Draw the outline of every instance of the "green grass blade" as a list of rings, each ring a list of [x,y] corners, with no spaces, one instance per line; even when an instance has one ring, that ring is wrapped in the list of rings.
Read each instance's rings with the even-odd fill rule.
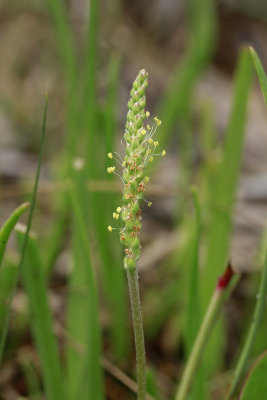
[[[29,203],[25,203],[20,206],[12,213],[4,224],[0,231],[0,267],[1,267],[2,262],[8,240],[11,233],[22,214],[26,211],[29,206]]]
[[[122,264],[122,260],[121,253],[116,243],[117,241],[115,235],[110,235],[106,228],[106,222],[120,203],[119,193],[109,193],[108,198],[102,193],[95,196],[95,201],[97,198],[98,208],[98,220],[95,220],[95,228],[97,233],[100,253],[103,265],[102,269],[102,273],[108,304],[112,317],[110,322],[111,328],[111,343],[114,354],[119,359],[123,359],[126,355],[129,345],[129,337],[124,327],[127,318],[125,274],[123,268],[117,267]],[[105,157],[106,167],[102,171],[102,179],[113,179],[110,175],[106,174],[106,169],[109,165],[109,160],[106,156],[109,151],[113,152],[115,147],[116,123],[116,108],[118,84],[121,60],[118,54],[113,54],[110,59],[108,71],[108,80],[107,97],[104,113],[105,143]]]
[[[199,286],[199,247],[201,231],[201,215],[200,206],[196,189],[193,187],[192,192],[194,202],[195,214],[195,233],[192,242],[191,251],[192,249],[192,260],[190,268],[189,279],[189,287],[188,294],[187,311],[186,313],[187,319],[185,335],[187,352],[189,353],[193,345],[200,321],[200,309]]]
[[[63,156],[65,156],[63,168],[68,171],[71,167],[71,163],[75,155],[77,139],[77,131],[78,113],[78,88],[77,59],[75,49],[74,39],[71,30],[71,25],[68,19],[66,7],[62,0],[47,0],[51,13],[55,23],[60,50],[62,54],[62,58],[65,75],[66,87],[67,87],[66,120],[67,120],[66,127],[67,136],[66,141],[66,155],[63,151]]]
[[[90,299],[87,279],[88,275],[87,268],[93,268],[89,259],[85,261],[81,247],[80,232],[77,218],[74,217],[72,223],[72,232],[71,230],[73,264],[69,280],[68,290],[69,294],[67,304],[67,308],[66,327],[70,341],[67,347],[66,356],[68,391],[70,398],[79,398],[79,390],[83,390],[83,395],[86,399],[88,395],[88,388],[84,381],[87,354],[86,350],[88,346],[89,324],[89,303]],[[84,207],[84,198],[86,198],[84,176],[84,171],[73,170],[73,179],[76,190],[75,194],[70,195],[78,205],[80,213],[87,214],[80,208]],[[73,201],[70,203],[72,215],[76,215],[73,209]],[[72,185],[69,190],[73,190]]]
[[[252,81],[252,65],[249,53],[247,49],[242,49],[239,58],[236,72],[233,103],[225,139],[225,145],[223,159],[218,171],[216,182],[211,193],[212,197],[209,202],[211,210],[211,219],[207,231],[207,255],[205,267],[202,279],[202,292],[203,306],[207,307],[208,299],[212,292],[214,283],[223,270],[228,260],[228,255],[232,224],[231,217],[235,200],[238,181],[242,158],[246,116],[248,99]],[[214,366],[222,363],[222,349],[224,345],[223,325],[215,329],[214,335],[210,338],[210,343],[206,352],[205,362],[210,372],[217,366]]]
[[[97,157],[99,153],[96,151],[98,144],[97,140],[100,136],[95,133],[98,128],[97,119],[98,106],[97,103],[98,96],[97,95],[97,74],[98,52],[98,37],[99,15],[99,9],[100,5],[98,0],[92,0],[90,1],[86,42],[85,50],[84,87],[83,110],[84,120],[83,132],[85,132],[86,138],[86,149],[88,149],[88,154],[85,155],[88,159],[90,168],[88,170],[88,174],[94,177],[97,169]]]
[[[247,336],[236,367],[234,373],[233,379],[230,386],[229,391],[226,397],[226,400],[230,399],[234,393],[242,377],[246,371],[247,364],[250,353],[254,343],[256,335],[260,325],[266,305],[267,289],[267,253],[265,259],[265,260],[260,282],[259,291],[257,296],[257,300],[253,316]]]
[[[199,287],[199,251],[201,232],[201,211],[197,191],[194,187],[192,190],[195,212],[195,231],[193,235],[191,250],[192,252],[192,256],[189,274],[189,280],[188,295],[186,315],[185,338],[185,344],[188,357],[190,353],[200,326],[201,318],[200,294]],[[200,400],[206,398],[205,393],[205,385],[203,377],[203,367],[200,365],[194,379],[191,396],[190,398]]]
[[[79,119],[79,100],[78,91],[79,83],[78,78],[77,57],[70,22],[68,18],[66,6],[62,0],[46,0],[56,27],[56,36],[58,40],[59,47],[62,57],[62,64],[66,88],[66,141],[65,139],[66,146],[63,150],[57,166],[56,174],[61,179],[65,179],[70,173],[72,167],[72,163],[75,156],[80,135],[77,126]],[[67,226],[69,205],[65,195],[61,193],[55,193],[54,205],[55,213],[58,217],[53,225],[52,232],[46,244],[45,242],[43,251],[45,259],[44,265],[48,275],[54,266],[54,262],[62,247],[62,243]]]
[[[264,69],[256,51],[251,47],[249,47],[251,57],[257,74],[260,85],[264,99],[266,106],[267,104],[267,79]]]
[[[88,336],[89,324],[88,320],[89,310],[89,306],[88,301],[90,297],[88,292],[87,277],[87,273],[86,269],[88,265],[85,265],[84,258],[81,251],[81,244],[79,239],[77,222],[76,224],[74,220],[72,230],[72,245],[73,269],[69,277],[68,290],[66,327],[68,333],[69,343],[67,343],[66,354],[66,368],[69,399],[78,398],[79,390],[82,390],[86,399],[88,395],[88,390],[87,386],[84,382],[84,377],[86,369],[86,350],[88,342]]]
[[[88,388],[86,398],[91,399],[99,400],[103,399],[103,382],[102,371],[100,366],[101,348],[101,335],[98,312],[99,312],[97,289],[90,259],[91,259],[88,241],[88,234],[83,215],[82,210],[77,193],[78,188],[74,184],[70,184],[70,198],[74,215],[76,227],[76,231],[79,238],[81,257],[83,257],[83,267],[85,267],[86,276],[86,280],[84,283],[87,287],[87,299],[88,315],[85,317],[89,326],[84,328],[88,332],[85,350],[86,354],[86,366],[83,372],[82,381],[79,388],[80,397],[83,396],[83,390],[85,382]],[[77,264],[75,268],[79,268]]]
[[[73,72],[75,69],[75,56],[73,38],[71,30],[71,26],[68,20],[66,7],[63,0],[46,0],[50,9],[53,18],[56,26],[58,39],[59,39],[60,48],[65,66],[68,68],[71,74],[68,77],[72,76]]]
[[[2,363],[3,355],[8,329],[11,311],[11,306],[17,285],[21,269],[24,262],[24,257],[27,245],[29,233],[31,228],[34,210],[35,208],[37,193],[38,186],[40,174],[41,164],[43,156],[45,140],[46,132],[46,122],[48,102],[48,96],[46,96],[44,108],[42,125],[41,140],[39,156],[38,161],[35,178],[33,190],[30,203],[28,220],[27,224],[27,228],[24,239],[23,244],[21,251],[20,260],[19,264],[17,277],[13,284],[3,324],[0,337],[0,366]]]
[[[238,279],[237,276],[233,279],[234,273],[230,264],[228,266],[223,275],[220,277],[218,282],[212,295],[194,343],[187,363],[182,376],[180,385],[176,394],[175,400],[186,400],[190,391],[191,386],[194,381],[199,364],[202,357],[210,335],[215,325],[222,307],[234,284],[236,284]]]
[[[106,154],[114,149],[115,142],[116,126],[116,108],[118,87],[119,81],[119,77],[121,62],[121,57],[117,53],[113,53],[110,58],[108,72],[108,85],[106,99],[107,97],[104,114],[105,134],[105,146]],[[108,163],[108,159],[106,158],[106,159]]]
[[[57,345],[53,331],[53,323],[48,298],[44,274],[43,275],[44,268],[42,264],[41,258],[35,238],[30,235],[28,237],[23,266],[22,267],[22,277],[28,298],[31,317],[31,324],[33,335],[40,361],[45,391],[48,399],[55,400],[65,400],[59,355]],[[25,238],[25,231],[21,228],[17,226],[16,230],[18,245],[21,252]]]
[[[12,290],[14,283],[17,279],[18,267],[13,265],[7,265],[1,270],[0,275],[0,326],[2,326],[4,319],[10,294]]]
[[[42,247],[43,259],[45,274],[48,278],[52,271],[56,260],[62,249],[64,245],[64,240],[66,236],[66,232],[68,225],[69,219],[68,212],[69,205],[64,195],[61,192],[58,197],[58,203],[56,206],[57,211],[54,211],[57,217],[53,225],[50,233],[48,238],[45,243]]]
[[[205,65],[206,65],[212,53],[215,39],[216,26],[216,17],[214,9],[214,5],[212,0],[206,0],[201,2],[197,2],[190,0],[187,5],[189,29],[191,33],[189,39],[188,49],[182,60],[177,66],[171,79],[169,87],[164,95],[159,107],[158,113],[163,123],[161,127],[161,141],[163,145],[166,141],[176,121],[187,118],[190,105],[192,91],[195,81]],[[196,42],[196,36],[198,39]]]
[[[236,73],[235,82],[234,96],[231,113],[226,133],[223,159],[218,173],[217,184],[213,191],[213,197],[210,199],[212,207],[211,223],[209,229],[207,260],[205,268],[205,273],[203,281],[205,294],[205,305],[212,292],[214,284],[227,263],[229,242],[231,233],[231,216],[234,204],[242,159],[246,117],[248,99],[252,81],[252,67],[248,49],[243,49],[240,54]]]
[[[25,378],[29,393],[30,399],[35,400],[42,400],[41,390],[39,381],[37,373],[31,360],[26,357],[25,356],[25,360],[22,361],[22,370],[23,368]]]
[[[151,395],[155,400],[158,400],[163,397],[159,395],[159,390],[157,380],[156,370],[153,367],[149,366],[147,368],[146,378],[147,386],[147,393]]]
[[[250,370],[247,374],[242,390],[240,395],[239,400],[244,400],[259,399],[264,398],[267,390],[266,374],[267,366],[267,351],[266,351],[260,355],[253,364]]]

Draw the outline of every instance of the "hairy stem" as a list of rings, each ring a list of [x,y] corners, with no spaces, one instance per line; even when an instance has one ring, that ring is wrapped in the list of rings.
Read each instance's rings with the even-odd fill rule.
[[[146,364],[145,353],[144,336],[142,318],[142,313],[139,292],[138,275],[137,268],[133,269],[128,269],[127,271],[128,285],[130,297],[132,317],[134,332],[135,341],[136,357],[137,379],[138,389],[137,396],[138,400],[145,400],[146,396]]]

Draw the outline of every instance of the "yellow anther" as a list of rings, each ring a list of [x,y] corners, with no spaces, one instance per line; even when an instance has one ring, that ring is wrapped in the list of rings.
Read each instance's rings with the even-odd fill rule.
[[[154,117],[154,121],[156,122],[157,126],[160,126],[162,122],[161,123],[161,119],[160,121],[157,117]]]
[[[151,162],[153,161],[153,157],[151,156],[149,159],[150,163]]]
[[[159,142],[158,141],[154,141],[154,143],[153,143],[156,148],[159,144]]]
[[[115,170],[115,166],[111,167],[109,167],[107,168],[107,172],[110,174],[114,172]]]
[[[148,111],[146,111],[146,117],[148,118],[150,116],[150,112]]]
[[[113,155],[110,151],[108,154],[108,158],[111,159],[113,158]]]
[[[150,207],[152,206],[152,202],[148,202],[147,206],[148,204],[148,207]]]
[[[118,220],[120,216],[117,212],[116,216],[116,220]]]
[[[151,145],[153,143],[153,139],[149,138],[148,141]]]
[[[150,179],[147,175],[144,179],[145,182],[148,183]]]
[[[151,129],[150,125],[147,125],[147,130],[151,130]]]
[[[126,164],[125,161],[123,161],[122,166],[123,168]]]
[[[116,219],[116,214],[117,216],[116,212],[113,212],[113,219]]]
[[[113,229],[112,226],[109,225],[107,229],[108,229],[109,232],[112,232]]]
[[[116,208],[117,213],[120,213],[121,211],[121,207],[117,207],[117,210]]]
[[[146,135],[146,133],[147,133],[145,129],[142,129],[141,132],[142,135]]]
[[[166,155],[166,151],[164,149],[161,154],[162,158],[163,157]]]

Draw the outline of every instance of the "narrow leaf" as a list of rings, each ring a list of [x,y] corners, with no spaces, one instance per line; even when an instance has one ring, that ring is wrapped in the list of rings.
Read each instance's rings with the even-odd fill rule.
[[[257,296],[257,300],[253,316],[247,336],[236,367],[234,373],[233,379],[231,383],[230,388],[226,397],[227,400],[231,398],[235,391],[240,381],[246,370],[247,366],[247,362],[253,345],[255,341],[255,339],[263,314],[265,310],[267,291],[267,252],[266,254],[265,261],[261,277],[259,291]]]
[[[30,204],[28,220],[27,225],[27,229],[24,238],[23,245],[21,251],[20,260],[19,264],[17,277],[14,281],[7,307],[6,313],[1,331],[0,340],[0,366],[2,363],[3,355],[8,329],[11,311],[11,307],[13,298],[15,293],[18,281],[20,272],[24,261],[25,252],[27,245],[28,238],[31,227],[36,201],[38,185],[39,181],[41,165],[44,149],[46,130],[46,121],[48,101],[48,97],[46,96],[43,115],[42,129],[40,150],[36,172],[34,185]]]
[[[266,106],[267,104],[267,79],[264,69],[256,51],[251,47],[249,47],[250,52],[252,59],[259,81],[264,99]]]
[[[42,264],[41,258],[35,238],[30,234],[27,241],[27,247],[25,251],[24,261],[22,269],[22,277],[28,298],[31,317],[30,321],[36,346],[40,361],[43,377],[45,391],[48,399],[55,400],[66,400],[63,391],[61,369],[60,364],[59,353],[53,331],[53,323],[49,304],[46,284],[44,274],[44,268]],[[25,231],[24,226],[19,225],[16,229],[17,239],[20,251],[22,251],[25,235]]]
[[[242,400],[260,399],[264,399],[266,395],[267,391],[267,382],[266,378],[267,362],[267,353],[266,351],[261,355],[260,355],[253,365],[247,377],[239,399]]]
[[[88,316],[85,317],[88,324],[87,331],[88,332],[86,346],[84,350],[86,353],[86,366],[84,369],[81,383],[80,383],[78,399],[83,396],[83,388],[88,386],[88,399],[103,400],[103,378],[100,364],[101,350],[101,333],[98,312],[99,308],[97,291],[94,274],[92,269],[90,251],[88,241],[88,234],[80,204],[77,195],[77,188],[71,183],[69,192],[76,225],[76,232],[79,238],[81,255],[85,268],[86,275],[84,285],[85,283],[87,289],[88,311]],[[75,268],[79,268],[78,264]]]
[[[0,266],[1,266],[7,243],[7,242],[12,231],[22,214],[26,211],[29,206],[29,203],[25,203],[20,206],[12,213],[4,224],[0,231]]]

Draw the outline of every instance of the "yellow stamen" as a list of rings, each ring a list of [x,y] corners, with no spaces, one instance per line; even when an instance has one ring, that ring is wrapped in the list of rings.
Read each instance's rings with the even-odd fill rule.
[[[108,229],[109,232],[112,232],[113,229],[112,226],[109,225],[107,229]]]
[[[107,168],[107,172],[110,174],[114,172],[115,170],[115,166],[111,167],[109,167]]]
[[[154,117],[154,121],[156,122],[157,126],[160,126],[162,122],[161,123],[161,119],[160,121],[157,117]]]
[[[108,158],[111,159],[113,158],[113,155],[110,151],[108,154]]]

